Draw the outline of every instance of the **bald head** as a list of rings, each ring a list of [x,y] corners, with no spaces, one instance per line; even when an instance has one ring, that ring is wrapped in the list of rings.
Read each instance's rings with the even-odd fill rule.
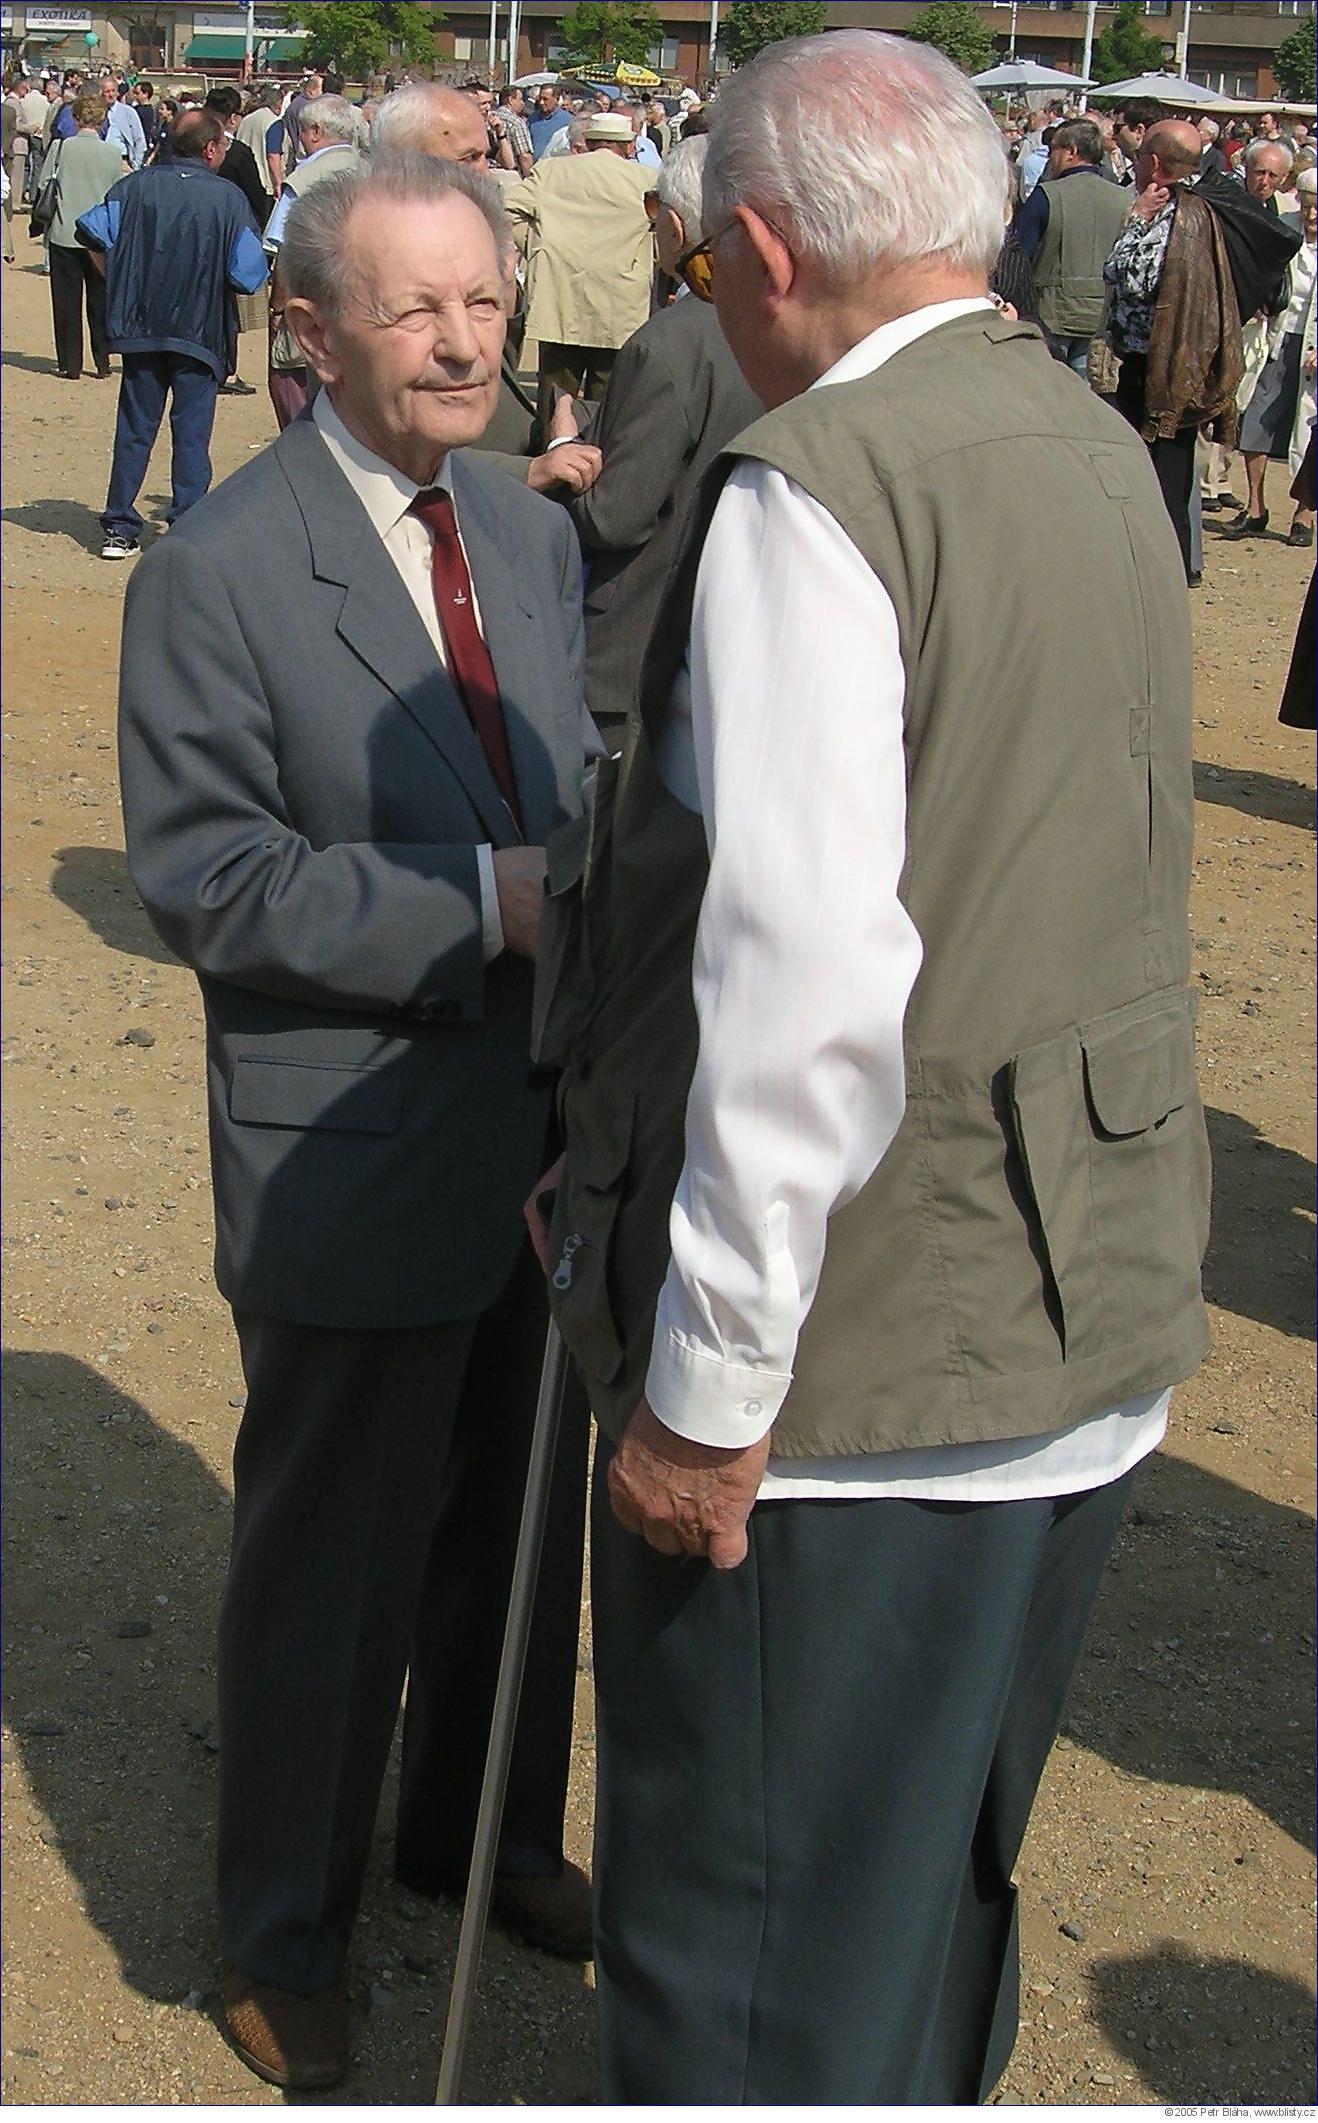
[[[1183,180],[1198,170],[1203,148],[1203,142],[1196,126],[1184,120],[1167,119],[1159,121],[1145,132],[1141,146],[1144,154],[1156,161],[1161,181],[1172,183]]]
[[[481,170],[487,169],[488,142],[484,116],[473,95],[431,83],[415,83],[399,89],[382,101],[371,126],[371,151],[374,160],[410,151]]]

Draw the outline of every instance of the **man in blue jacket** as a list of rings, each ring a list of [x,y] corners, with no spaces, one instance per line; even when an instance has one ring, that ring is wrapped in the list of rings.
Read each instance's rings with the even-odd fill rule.
[[[122,373],[112,465],[103,525],[102,558],[123,559],[138,553],[142,521],[136,503],[168,398],[172,400],[172,498],[167,520],[172,523],[208,490],[211,477],[209,446],[219,385],[236,365],[237,319],[231,291],[254,292],[265,283],[268,267],[257,224],[240,190],[217,175],[228,145],[221,120],[211,111],[187,111],[173,128],[171,159],[119,180],[102,203],[78,220],[76,233],[106,271],[107,344],[122,357]]]

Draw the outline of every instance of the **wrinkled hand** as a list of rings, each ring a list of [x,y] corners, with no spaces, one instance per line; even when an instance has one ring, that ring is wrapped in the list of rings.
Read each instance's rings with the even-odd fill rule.
[[[549,1274],[548,1240],[549,1236],[548,1221],[540,1206],[540,1196],[555,1192],[560,1184],[566,1161],[565,1152],[538,1181],[524,1206],[523,1213],[535,1254],[545,1275]]]
[[[534,957],[543,897],[546,862],[544,847],[519,847],[493,851],[492,858],[505,948],[530,959]]]
[[[556,398],[548,429],[548,440],[576,440],[580,432],[580,425],[577,417],[576,400],[570,392],[559,392]]]
[[[1150,220],[1167,205],[1170,198],[1170,189],[1165,186],[1150,184],[1136,196],[1132,204],[1131,214],[1145,220]]]
[[[571,441],[544,453],[530,462],[526,483],[535,491],[544,493],[556,485],[566,486],[573,494],[581,494],[589,490],[599,476],[603,463],[602,453],[594,445]]]
[[[748,1551],[746,1525],[769,1455],[769,1435],[747,1449],[732,1450],[698,1445],[667,1429],[642,1398],[608,1468],[608,1489],[614,1514],[627,1531],[640,1535],[662,1554],[706,1557],[715,1569],[731,1570],[743,1562]]]

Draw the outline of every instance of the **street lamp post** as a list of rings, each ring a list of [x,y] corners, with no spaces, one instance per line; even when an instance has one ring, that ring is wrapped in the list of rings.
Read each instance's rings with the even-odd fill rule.
[[[497,58],[498,12],[497,0],[490,0],[487,46],[488,67],[491,83],[493,87]],[[510,67],[508,77],[512,78]]]
[[[1082,79],[1089,80],[1091,70],[1097,0],[1087,0],[1085,30],[1081,69]],[[1088,94],[1087,88],[1081,92],[1080,107],[1082,112],[1087,110]]]
[[[719,11],[719,0],[711,0],[710,15],[709,58],[708,62],[709,84],[711,88],[715,86],[716,79]]]
[[[255,0],[246,0],[245,15],[245,32],[243,74],[243,82],[251,82],[254,71],[255,22]]]
[[[1180,78],[1184,80],[1188,75],[1191,17],[1191,0],[1183,0],[1182,24],[1178,39],[1179,49],[1179,63],[1178,70]]]

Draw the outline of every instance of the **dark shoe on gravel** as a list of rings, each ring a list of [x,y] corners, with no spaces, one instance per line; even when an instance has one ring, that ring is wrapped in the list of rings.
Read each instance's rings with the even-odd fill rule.
[[[313,2089],[331,2087],[345,2076],[349,2063],[348,2007],[345,1989],[339,1984],[304,1996],[260,1983],[231,1967],[224,1972],[223,2028],[234,2050],[255,2074],[275,2086],[292,2089]]]
[[[1286,542],[1292,547],[1306,549],[1312,547],[1314,540],[1314,526],[1307,526],[1296,523],[1291,526]]]
[[[495,1875],[489,1912],[492,1922],[534,1948],[565,1959],[584,1961],[594,1956],[590,1882],[583,1870],[567,1862],[556,1876]],[[466,1885],[440,1875],[436,1868],[423,1862],[400,1858],[395,1863],[394,1880],[405,1889],[424,1897],[450,1896],[461,1900]]]
[[[1224,538],[1238,540],[1264,534],[1267,530],[1270,519],[1266,509],[1259,517],[1253,517],[1243,513],[1222,534]]]

